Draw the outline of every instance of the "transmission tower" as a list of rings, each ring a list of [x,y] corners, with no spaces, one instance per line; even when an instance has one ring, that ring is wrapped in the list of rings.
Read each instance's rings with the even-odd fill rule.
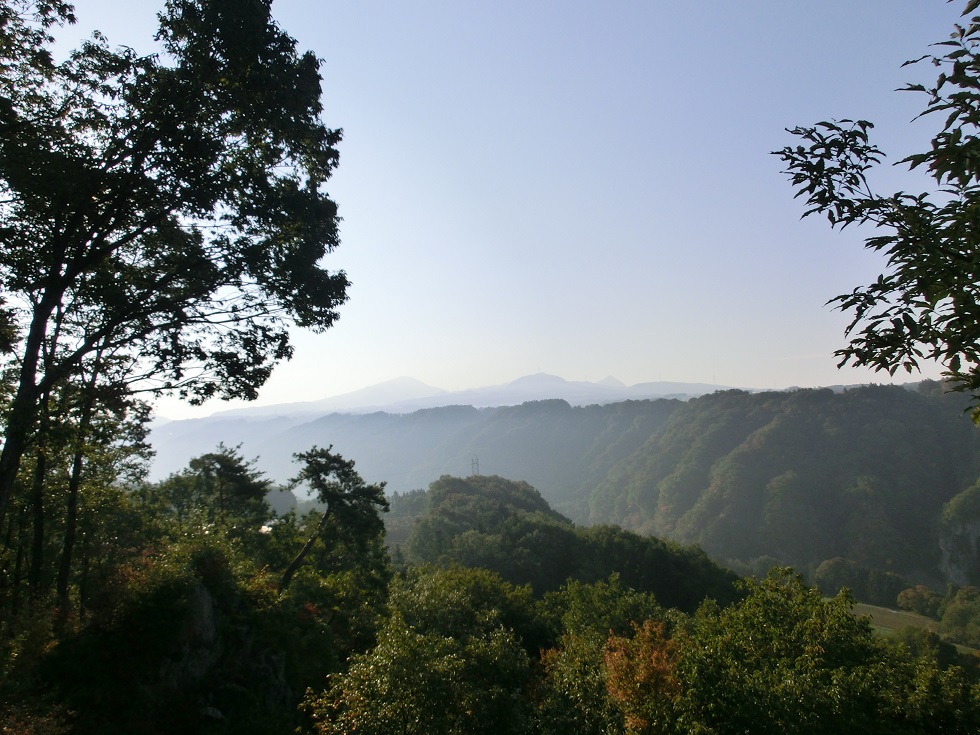
[[[479,466],[479,462],[478,457],[474,455],[471,460],[471,476],[480,476]]]

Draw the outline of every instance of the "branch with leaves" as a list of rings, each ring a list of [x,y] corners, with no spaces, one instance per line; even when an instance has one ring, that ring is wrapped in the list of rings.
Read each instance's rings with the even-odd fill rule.
[[[296,573],[331,519],[352,529],[359,535],[368,538],[381,532],[384,526],[378,513],[388,511],[388,502],[384,495],[384,484],[366,484],[354,468],[354,461],[345,459],[340,455],[332,452],[332,445],[325,449],[314,447],[306,452],[294,454],[295,459],[303,464],[301,471],[291,481],[292,486],[305,485],[313,492],[318,502],[326,506],[318,525],[303,547],[284,571],[279,583],[279,593],[285,592]]]
[[[128,47],[113,47],[98,33],[61,61],[52,52],[54,27],[75,21],[71,5],[53,0],[0,0],[0,287],[5,299],[0,319],[0,352],[8,352],[16,374],[11,398],[0,410],[5,436],[0,462],[0,522],[8,503],[26,446],[36,429],[40,396],[73,373],[95,351],[128,347],[133,373],[124,382],[152,392],[175,392],[196,403],[213,396],[254,398],[276,364],[290,357],[289,329],[293,324],[322,332],[334,323],[349,286],[345,273],[325,270],[320,260],[339,244],[337,206],[322,188],[338,163],[341,133],[323,125],[319,63],[313,54],[297,52],[295,41],[271,18],[269,0],[169,0],[159,16],[158,53],[142,57]]]
[[[911,84],[903,89],[926,95],[927,103],[920,116],[946,116],[928,151],[898,161],[911,169],[924,168],[935,184],[933,191],[916,194],[901,192],[888,196],[877,195],[868,184],[868,173],[883,161],[884,153],[870,142],[871,122],[856,120],[829,121],[788,130],[803,142],[774,152],[782,161],[798,196],[806,199],[805,215],[823,214],[833,227],[869,226],[878,232],[865,240],[865,247],[886,256],[886,270],[874,282],[828,301],[853,317],[845,332],[850,344],[836,352],[842,365],[867,366],[893,375],[901,369],[912,374],[925,360],[941,363],[953,388],[973,394],[975,420],[980,422],[980,134],[980,16],[972,16],[966,24],[956,26],[949,40],[936,44],[940,54],[923,56],[906,64],[930,63],[941,70],[933,86]],[[964,17],[975,11],[980,4],[972,0],[965,6]]]

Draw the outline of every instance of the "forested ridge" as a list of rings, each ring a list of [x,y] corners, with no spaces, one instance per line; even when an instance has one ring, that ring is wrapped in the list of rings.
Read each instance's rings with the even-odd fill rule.
[[[615,465],[590,496],[590,522],[616,522],[626,527],[698,544],[714,556],[747,564],[761,556],[810,570],[825,560],[842,557],[862,565],[937,582],[977,583],[975,566],[951,559],[947,505],[976,483],[980,466],[980,438],[964,412],[965,402],[958,394],[944,394],[939,384],[924,383],[917,392],[889,386],[869,386],[836,393],[826,390],[755,394],[725,392],[692,400],[677,410],[665,426],[641,448]],[[969,522],[964,508],[959,521]]]
[[[702,547],[715,558],[746,572],[764,570],[774,563],[789,564],[811,575],[821,563],[837,559],[935,586],[977,584],[975,491],[968,492],[980,477],[980,436],[970,420],[964,395],[946,392],[942,384],[928,381],[912,386],[859,386],[838,392],[827,389],[757,393],[726,391],[686,401],[655,400],[575,407],[557,399],[489,409],[455,406],[406,414],[330,415],[276,432],[276,420],[232,423],[227,432],[230,441],[242,441],[242,452],[262,453],[258,466],[287,477],[286,458],[311,442],[331,443],[347,456],[356,457],[365,478],[388,481],[389,493],[422,489],[442,475],[469,474],[475,456],[481,472],[529,482],[558,511],[581,525],[608,523]],[[186,443],[199,446],[204,428],[221,432],[221,423],[186,422],[200,429],[184,434]],[[265,428],[272,432],[259,443],[255,436]]]
[[[539,594],[556,591],[569,579],[595,584],[615,574],[628,588],[653,593],[663,605],[692,611],[707,597],[726,604],[736,599],[733,586],[736,576],[715,564],[697,547],[683,547],[654,537],[637,535],[614,526],[577,527],[552,509],[532,486],[493,476],[471,476],[464,479],[445,476],[430,485],[423,498],[394,495],[388,520],[388,544],[397,550],[401,559],[411,564],[455,564],[492,570],[514,585],[529,585]]]
[[[213,418],[169,423],[155,429],[150,438],[157,453],[157,475],[176,471],[217,436],[230,446],[240,445],[247,456],[258,456],[258,467],[280,482],[290,476],[290,455],[312,443],[333,444],[340,453],[357,458],[364,476],[373,481],[386,481],[389,491],[404,492],[425,487],[443,474],[469,474],[474,456],[481,464],[481,472],[527,481],[542,492],[557,509],[578,521],[586,520],[587,496],[613,465],[643,445],[683,403],[677,399],[636,401],[573,407],[563,400],[530,401],[521,405],[479,409],[471,406],[450,406],[400,414],[377,412],[365,415],[331,414],[310,420]]]

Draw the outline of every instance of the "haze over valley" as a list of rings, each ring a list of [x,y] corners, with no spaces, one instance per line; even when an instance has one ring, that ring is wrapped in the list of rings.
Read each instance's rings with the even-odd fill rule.
[[[558,511],[578,524],[614,523],[625,528],[700,545],[718,560],[748,571],[755,564],[785,563],[813,573],[820,564],[839,557],[864,568],[897,573],[906,579],[938,585],[980,582],[980,557],[970,550],[980,536],[980,522],[963,509],[957,532],[942,542],[940,531],[945,505],[972,488],[980,471],[980,436],[964,413],[965,399],[933,382],[895,386],[859,386],[756,393],[695,384],[625,386],[612,382],[572,383],[553,376],[535,375],[466,395],[481,402],[468,405],[458,402],[459,394],[431,391],[416,381],[401,380],[335,400],[351,410],[326,412],[326,401],[159,424],[153,431],[155,480],[186,467],[192,457],[214,450],[219,442],[238,451],[277,484],[297,473],[293,455],[317,444],[355,459],[359,473],[369,482],[386,483],[389,496],[421,491],[443,476],[492,475],[529,483]]]

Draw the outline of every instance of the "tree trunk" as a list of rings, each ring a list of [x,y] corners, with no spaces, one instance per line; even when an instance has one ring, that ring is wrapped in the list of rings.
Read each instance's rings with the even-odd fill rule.
[[[21,507],[17,517],[18,522],[17,541],[13,580],[12,587],[13,591],[11,608],[15,615],[20,611],[21,593],[21,586],[23,574],[24,558],[25,554],[24,529],[27,523],[28,509],[26,505]]]
[[[70,616],[69,582],[77,528],[78,505],[83,465],[84,448],[93,410],[96,375],[92,375],[91,384],[93,392],[89,392],[85,397],[76,437],[69,482],[63,546],[57,577],[57,589],[59,626],[63,626]]]
[[[35,602],[40,596],[41,581],[43,570],[45,521],[44,500],[44,483],[46,472],[46,453],[43,445],[38,448],[34,477],[32,485],[31,505],[32,509],[32,548],[28,579],[28,584],[31,602]]]
[[[38,440],[36,446],[36,462],[32,485],[31,502],[33,520],[32,527],[32,550],[28,581],[31,602],[36,601],[40,596],[43,571],[45,531],[46,520],[44,503],[45,499],[44,488],[47,470],[47,441],[49,396],[46,392],[39,401],[38,408],[41,422],[38,428]]]
[[[305,558],[320,535],[331,514],[331,508],[328,506],[318,524],[317,528],[307,541],[301,550],[289,565],[283,574],[279,586],[279,594],[284,593],[290,583],[292,578],[301,565]]]
[[[12,403],[6,419],[3,448],[0,454],[0,524],[4,520],[9,503],[13,494],[21,460],[26,449],[37,416],[37,391],[34,385],[27,386],[22,384]]]
[[[0,525],[1,527],[13,493],[22,458],[26,450],[38,413],[39,388],[37,384],[37,374],[43,342],[47,333],[48,319],[55,308],[48,298],[42,301],[35,310],[31,325],[25,342],[24,353],[18,378],[18,387],[5,420],[3,449],[0,453]]]
[[[7,612],[13,613],[14,609],[13,605],[15,590],[14,570],[11,566],[8,559],[3,560],[4,569],[0,571],[0,618]],[[19,540],[19,531],[16,517],[12,513],[7,520],[3,541],[3,554],[9,554],[18,548],[16,541]]]

